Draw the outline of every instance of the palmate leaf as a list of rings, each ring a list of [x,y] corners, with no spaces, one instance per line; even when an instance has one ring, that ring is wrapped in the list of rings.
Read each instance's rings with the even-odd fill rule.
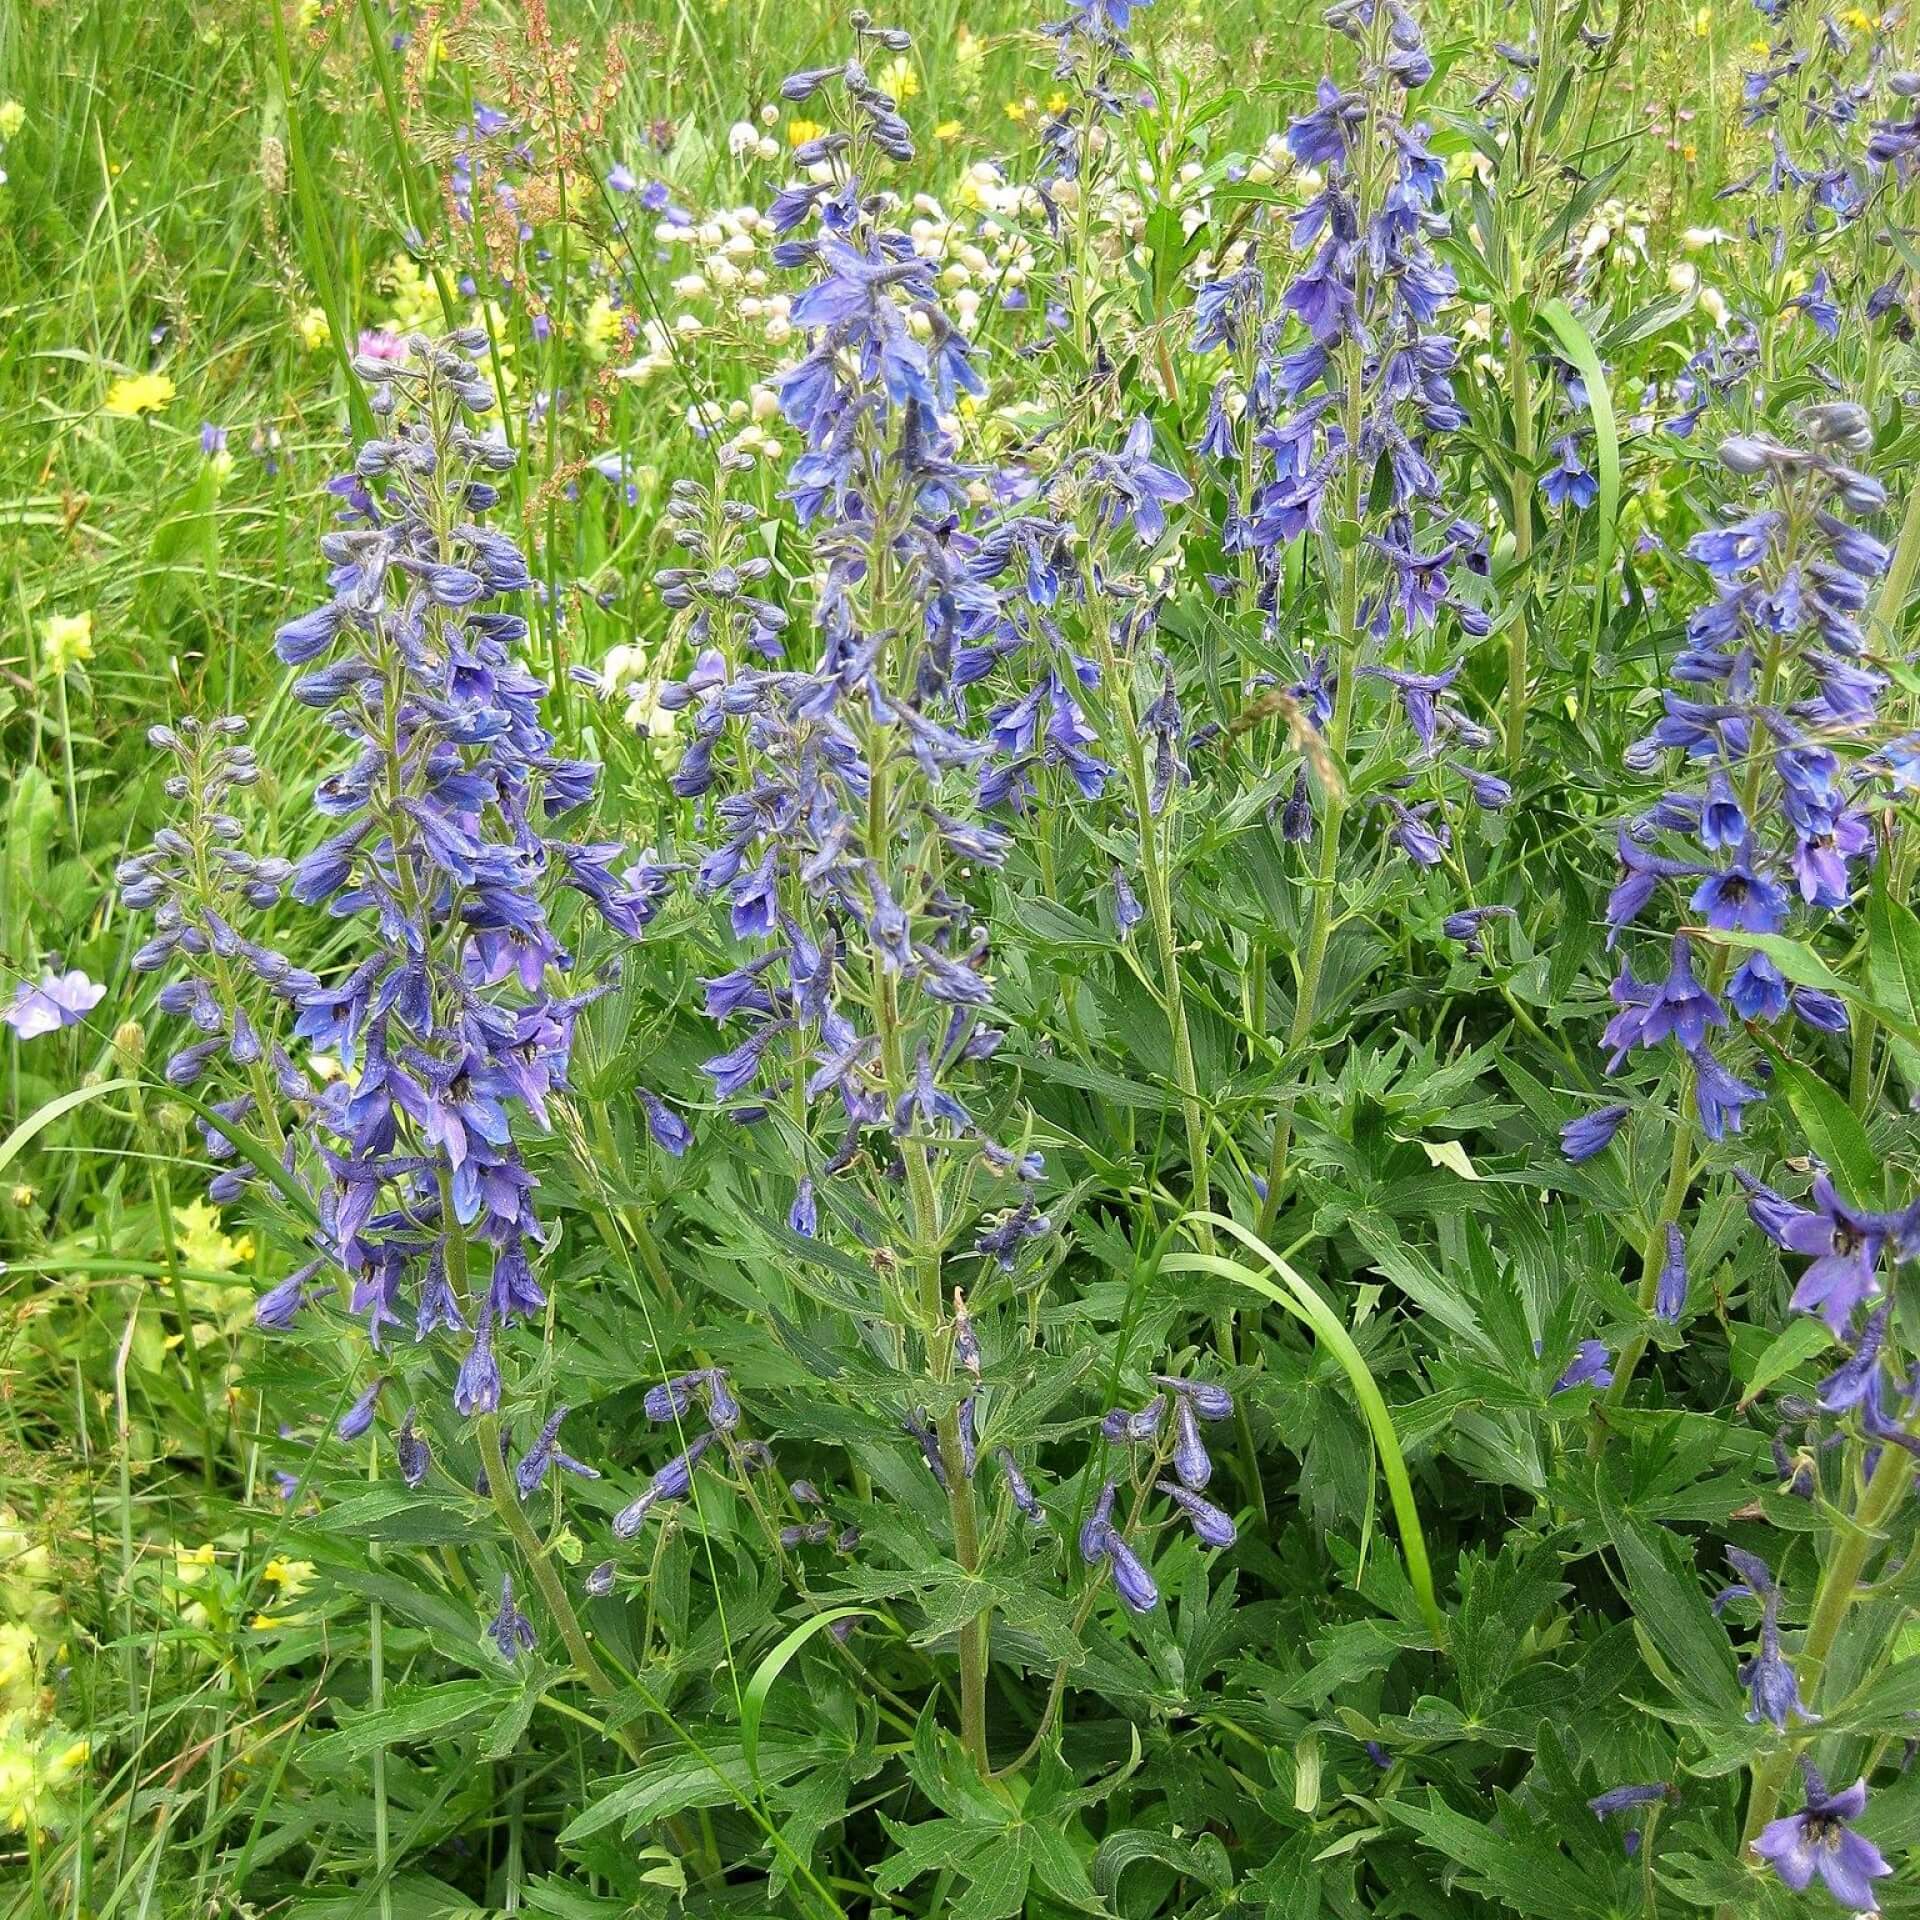
[[[1615,1910],[1591,1874],[1563,1855],[1552,1836],[1530,1828],[1516,1803],[1502,1795],[1500,1826],[1488,1824],[1453,1809],[1435,1794],[1424,1807],[1406,1801],[1386,1802],[1385,1811],[1411,1828],[1427,1846],[1459,1865],[1467,1887],[1496,1901],[1503,1910],[1550,1920],[1603,1920]]]
[[[940,1812],[940,1817],[913,1825],[882,1817],[897,1850],[872,1876],[875,1891],[896,1894],[929,1872],[954,1872],[968,1884],[941,1909],[969,1920],[1001,1920],[1027,1911],[1030,1886],[1035,1882],[1053,1902],[1077,1912],[1104,1915],[1112,1910],[1099,1898],[1066,1828],[1075,1798],[1038,1785],[1023,1807],[987,1786],[927,1713],[919,1721],[908,1765],[915,1783]]]

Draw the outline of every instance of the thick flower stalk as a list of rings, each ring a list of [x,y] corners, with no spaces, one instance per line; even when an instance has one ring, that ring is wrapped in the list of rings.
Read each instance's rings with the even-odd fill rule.
[[[1619,831],[1620,876],[1606,908],[1609,944],[1617,946],[1664,899],[1671,909],[1657,964],[1643,975],[1624,960],[1609,992],[1617,1010],[1604,1035],[1612,1072],[1641,1050],[1678,1053],[1678,1101],[1668,1182],[1646,1244],[1638,1306],[1643,1317],[1654,1309],[1669,1240],[1694,1174],[1696,1142],[1739,1132],[1744,1108],[1763,1096],[1752,1064],[1733,1056],[1734,1019],[1765,1026],[1790,1018],[1817,1035],[1845,1031],[1847,1011],[1832,995],[1791,984],[1763,948],[1748,948],[1735,964],[1722,944],[1703,957],[1694,927],[1738,937],[1780,935],[1847,910],[1874,846],[1857,790],[1884,677],[1867,665],[1859,616],[1889,556],[1883,544],[1851,521],[1885,504],[1880,485],[1845,462],[1869,437],[1861,409],[1833,402],[1805,411],[1812,451],[1745,436],[1724,443],[1722,464],[1763,488],[1764,500],[1726,525],[1696,535],[1687,550],[1713,580],[1714,597],[1693,616],[1654,730],[1628,754],[1633,769],[1648,772],[1675,755],[1686,777]],[[1611,1392],[1623,1397],[1648,1340],[1644,1324],[1629,1337]],[[1612,1132],[1568,1141],[1570,1151],[1601,1151]]]

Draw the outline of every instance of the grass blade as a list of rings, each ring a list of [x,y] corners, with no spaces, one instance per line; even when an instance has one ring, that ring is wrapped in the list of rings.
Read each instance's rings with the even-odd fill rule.
[[[1238,1240],[1271,1269],[1279,1284],[1237,1260],[1210,1254],[1174,1255],[1162,1262],[1166,1271],[1207,1271],[1255,1291],[1307,1324],[1346,1372],[1373,1438],[1388,1485],[1409,1577],[1437,1645],[1445,1649],[1446,1627],[1436,1597],[1418,1507],[1391,1414],[1366,1361],[1348,1331],[1309,1284],[1258,1235],[1226,1216],[1207,1211],[1188,1216]]]

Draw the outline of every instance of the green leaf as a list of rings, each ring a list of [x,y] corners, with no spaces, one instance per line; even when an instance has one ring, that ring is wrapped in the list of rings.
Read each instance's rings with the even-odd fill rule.
[[[1884,1174],[1880,1158],[1846,1100],[1807,1068],[1791,1060],[1763,1038],[1762,1043],[1774,1065],[1776,1081],[1812,1151],[1825,1163],[1858,1206],[1873,1207],[1882,1197]]]
[[[1733,1713],[1743,1698],[1728,1637],[1714,1618],[1696,1578],[1677,1570],[1668,1552],[1665,1537],[1648,1533],[1602,1486],[1599,1491],[1600,1511],[1622,1572],[1637,1627],[1645,1635],[1672,1678],[1703,1707]]]
[[[1583,377],[1594,427],[1599,484],[1597,548],[1593,587],[1594,634],[1596,645],[1608,596],[1607,588],[1613,557],[1620,496],[1620,459],[1618,430],[1605,369],[1587,332],[1562,299],[1554,298],[1540,308],[1540,317],[1552,328]]]
[[[1740,1404],[1745,1409],[1773,1384],[1834,1343],[1823,1321],[1813,1315],[1795,1319],[1771,1341],[1755,1363],[1751,1375],[1746,1380]]]
[[[129,1088],[135,1084],[130,1078],[118,1078],[70,1091],[44,1103],[17,1126],[0,1144],[0,1173],[4,1171],[24,1148],[46,1127],[70,1111],[115,1092]]]
[[[1890,897],[1886,885],[1887,861],[1876,862],[1867,913],[1867,975],[1884,1024],[1894,1036],[1895,1051],[1908,1086],[1920,1087],[1920,921],[1908,906]]]
[[[1518,1806],[1501,1796],[1502,1827],[1485,1824],[1444,1804],[1436,1794],[1425,1809],[1403,1801],[1387,1801],[1384,1810],[1413,1829],[1426,1845],[1465,1868],[1470,1887],[1492,1898],[1503,1911],[1535,1916],[1540,1920],[1571,1920],[1572,1916],[1599,1916],[1611,1911],[1605,1888],[1563,1854],[1550,1837],[1524,1824]]]
[[[411,1741],[449,1734],[499,1705],[501,1690],[489,1680],[442,1680],[417,1690],[397,1691],[383,1708],[356,1713],[340,1710],[340,1728],[307,1744],[301,1760],[319,1776],[343,1761],[356,1761],[373,1752]]]

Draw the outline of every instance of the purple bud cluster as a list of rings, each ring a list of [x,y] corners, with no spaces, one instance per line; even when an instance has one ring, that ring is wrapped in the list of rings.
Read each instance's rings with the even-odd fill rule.
[[[758,1473],[772,1465],[771,1453],[761,1441],[736,1439],[744,1417],[722,1368],[702,1368],[678,1375],[649,1388],[643,1397],[643,1409],[650,1422],[673,1425],[684,1442],[679,1452],[654,1474],[646,1487],[614,1516],[611,1528],[616,1539],[628,1540],[639,1532],[656,1505],[685,1498],[692,1490],[695,1471],[717,1443],[742,1471]],[[688,1440],[683,1422],[698,1407],[707,1424]]]
[[[1158,1604],[1159,1590],[1129,1535],[1138,1537],[1145,1523],[1146,1496],[1150,1490],[1166,1498],[1203,1546],[1223,1550],[1234,1545],[1238,1532],[1230,1514],[1203,1496],[1214,1472],[1200,1424],[1227,1420],[1235,1410],[1231,1392],[1218,1384],[1156,1375],[1152,1383],[1161,1390],[1137,1410],[1118,1405],[1105,1414],[1100,1425],[1104,1439],[1127,1452],[1129,1501],[1125,1516],[1116,1519],[1122,1484],[1118,1477],[1108,1477],[1079,1531],[1079,1553],[1088,1566],[1105,1565],[1122,1602],[1135,1613],[1151,1612]]]

